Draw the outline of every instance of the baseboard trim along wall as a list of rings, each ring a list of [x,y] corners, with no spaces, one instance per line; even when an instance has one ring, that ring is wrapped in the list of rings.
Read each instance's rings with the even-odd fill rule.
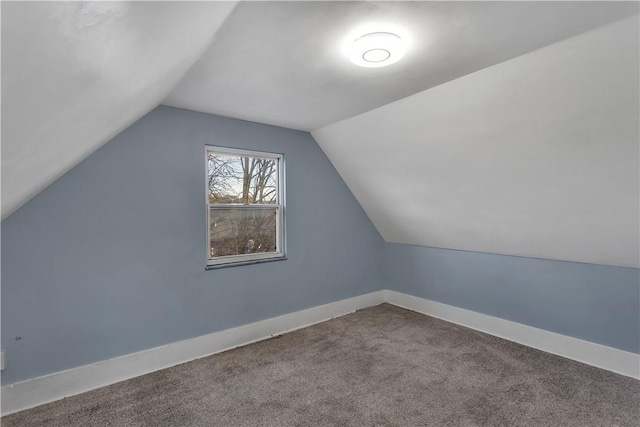
[[[385,299],[388,303],[476,330],[563,357],[640,380],[640,355],[572,337],[487,315],[390,290],[385,290]]]
[[[498,318],[390,290],[383,290],[311,308],[234,328],[67,370],[1,387],[2,415],[7,415],[173,366],[286,333],[385,302],[470,328],[554,354],[640,380],[640,355],[547,331]]]
[[[386,300],[384,290],[354,297],[276,317],[194,338],[54,373],[1,387],[1,414],[6,415],[41,405],[173,366],[286,333],[353,312],[360,309],[381,304]]]

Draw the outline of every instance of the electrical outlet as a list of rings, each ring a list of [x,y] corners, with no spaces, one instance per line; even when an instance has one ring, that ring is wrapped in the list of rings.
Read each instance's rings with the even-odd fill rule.
[[[4,350],[0,350],[0,371],[4,370],[5,368],[5,352]]]

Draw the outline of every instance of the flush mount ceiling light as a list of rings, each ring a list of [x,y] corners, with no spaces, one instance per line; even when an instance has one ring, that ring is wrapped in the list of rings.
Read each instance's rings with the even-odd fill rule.
[[[388,32],[372,32],[361,36],[353,41],[351,46],[349,55],[352,62],[359,66],[372,68],[388,66],[398,61],[404,56],[405,48],[402,38],[394,33]]]

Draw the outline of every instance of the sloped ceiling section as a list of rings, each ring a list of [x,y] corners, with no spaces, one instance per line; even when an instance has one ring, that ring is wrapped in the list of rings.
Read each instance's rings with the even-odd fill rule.
[[[3,219],[99,147],[157,105],[204,51],[221,25],[235,6],[235,2],[10,2],[2,1],[2,215]]]
[[[163,102],[167,105],[263,123],[310,131],[365,112],[484,68],[637,13],[639,4],[632,2],[586,2],[422,1],[362,2],[358,1],[280,2],[240,2],[208,50]],[[403,60],[387,68],[363,68],[353,65],[344,54],[343,43],[374,29],[397,30],[408,41],[409,50]]]
[[[312,132],[387,242],[632,267],[639,267],[639,59],[639,21],[636,15],[444,84],[377,109]]]

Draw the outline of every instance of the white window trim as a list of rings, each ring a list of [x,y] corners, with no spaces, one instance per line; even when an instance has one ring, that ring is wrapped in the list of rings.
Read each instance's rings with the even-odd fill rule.
[[[286,259],[285,242],[284,205],[285,196],[284,177],[284,155],[275,153],[237,149],[218,146],[205,145],[205,188],[206,240],[206,250],[207,268],[215,268]],[[224,154],[228,155],[267,158],[276,160],[277,181],[276,204],[250,205],[228,204],[215,204],[215,208],[232,208],[271,209],[276,208],[277,215],[276,228],[276,252],[232,255],[215,258],[210,258],[210,208],[213,204],[209,203],[208,184],[208,155],[212,152],[218,154]]]

